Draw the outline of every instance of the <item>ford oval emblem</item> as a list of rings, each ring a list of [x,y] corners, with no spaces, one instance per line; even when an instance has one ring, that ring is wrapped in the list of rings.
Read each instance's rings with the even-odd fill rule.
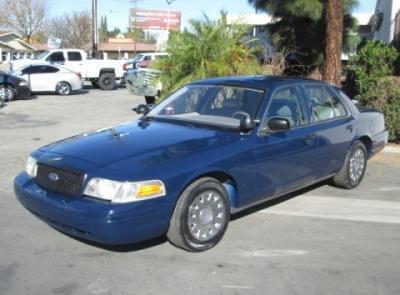
[[[58,174],[57,174],[53,172],[51,173],[49,173],[48,176],[49,180],[54,181],[52,182],[56,182],[60,179],[59,178]]]

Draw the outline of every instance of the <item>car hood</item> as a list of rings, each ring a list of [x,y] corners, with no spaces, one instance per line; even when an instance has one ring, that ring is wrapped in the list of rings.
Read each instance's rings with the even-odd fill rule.
[[[49,152],[54,154],[64,155],[106,168],[123,172],[129,167],[135,166],[144,169],[154,169],[155,167],[191,155],[198,154],[202,152],[210,153],[210,150],[223,147],[230,142],[238,140],[239,136],[239,132],[207,128],[202,128],[189,125],[153,121],[149,122],[134,121],[130,123],[102,129],[86,133],[59,141],[41,148],[41,152]]]

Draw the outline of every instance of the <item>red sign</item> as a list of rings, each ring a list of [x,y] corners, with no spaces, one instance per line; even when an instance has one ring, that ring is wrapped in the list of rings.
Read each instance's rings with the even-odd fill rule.
[[[141,29],[161,29],[180,30],[181,24],[181,12],[177,11],[171,11],[149,10],[143,10],[137,9],[139,10],[130,9],[130,18],[131,28],[135,27]]]

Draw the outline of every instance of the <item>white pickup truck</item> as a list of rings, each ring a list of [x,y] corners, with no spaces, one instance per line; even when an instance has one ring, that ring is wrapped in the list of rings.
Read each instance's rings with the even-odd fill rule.
[[[90,81],[94,87],[100,88],[104,90],[110,90],[115,89],[117,82],[122,82],[124,71],[123,66],[125,61],[119,60],[110,60],[90,59],[85,51],[76,49],[53,49],[44,52],[34,59],[27,59],[15,60],[11,62],[11,70],[17,70],[26,65],[38,63],[48,62],[48,63],[61,65],[73,71],[81,74],[82,79]]]

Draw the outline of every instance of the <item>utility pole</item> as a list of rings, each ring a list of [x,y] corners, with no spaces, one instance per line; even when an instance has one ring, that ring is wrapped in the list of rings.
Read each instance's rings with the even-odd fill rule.
[[[167,28],[168,40],[169,38],[170,22],[170,6],[174,0],[166,0],[166,2],[168,5],[167,20]]]
[[[97,16],[97,0],[92,0],[92,56],[93,58],[97,57],[98,47],[98,35]]]
[[[134,39],[134,52],[136,56],[137,46],[137,13],[137,4],[138,0],[130,0],[131,4],[134,4],[134,9],[133,7],[134,13],[133,12],[134,18],[134,24],[133,29],[134,35],[133,33]]]

